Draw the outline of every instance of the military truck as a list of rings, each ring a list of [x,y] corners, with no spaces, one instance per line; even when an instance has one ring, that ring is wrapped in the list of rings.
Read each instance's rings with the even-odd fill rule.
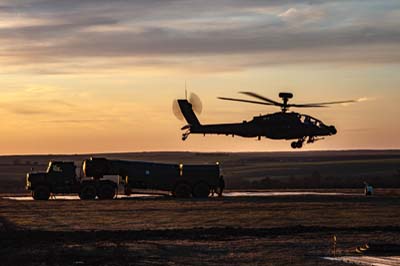
[[[85,200],[97,198],[101,199],[114,199],[118,185],[114,181],[83,177],[82,175],[82,171],[77,172],[77,168],[74,162],[56,161],[50,161],[46,171],[44,172],[32,172],[27,174],[26,179],[26,189],[32,192],[33,199],[38,200],[48,200],[51,194],[78,194],[80,198]]]
[[[129,195],[132,189],[151,189],[171,192],[173,196],[181,198],[193,197],[198,198],[205,198],[209,196],[211,190],[217,190],[220,176],[220,168],[218,163],[211,165],[191,165],[158,163],[135,161],[111,160],[104,158],[91,158],[83,161],[78,175],[77,172],[77,167],[74,162],[52,161],[50,162],[46,172],[32,172],[27,174],[26,181],[26,189],[32,192],[32,197],[36,200],[48,200],[51,194],[78,194],[80,198],[84,200],[103,199],[111,199],[115,198],[118,188],[118,184],[114,181],[106,180],[104,176],[116,175],[121,177],[124,188],[125,194]]]

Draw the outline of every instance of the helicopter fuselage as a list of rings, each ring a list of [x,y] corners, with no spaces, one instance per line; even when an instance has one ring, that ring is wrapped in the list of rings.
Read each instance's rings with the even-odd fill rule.
[[[287,140],[296,139],[301,139],[305,137],[315,138],[316,137],[328,136],[336,134],[336,130],[334,126],[327,126],[319,120],[307,115],[303,115],[296,113],[286,113],[281,112],[277,113],[254,117],[251,121],[244,121],[241,123],[215,124],[201,125],[190,125],[190,133],[195,134],[207,134],[228,135],[246,137],[250,138],[255,137],[259,138],[264,137],[272,139],[283,139]]]
[[[321,121],[310,116],[293,112],[286,112],[286,111],[254,117],[251,121],[244,121],[240,123],[208,124],[202,125],[193,111],[192,106],[188,101],[183,99],[177,101],[184,117],[189,124],[181,128],[186,131],[182,136],[182,140],[186,140],[190,134],[201,134],[205,135],[210,134],[238,136],[249,138],[255,137],[260,140],[263,137],[272,139],[297,140],[291,144],[292,148],[301,148],[304,142],[312,143],[321,137],[334,135],[338,132],[334,126],[327,126]]]

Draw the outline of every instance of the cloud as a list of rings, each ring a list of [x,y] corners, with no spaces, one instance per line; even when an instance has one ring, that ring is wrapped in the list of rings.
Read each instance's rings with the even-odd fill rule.
[[[200,55],[241,54],[294,50],[310,50],[314,48],[327,48],[331,49],[337,47],[367,46],[376,44],[389,45],[398,44],[400,40],[400,29],[396,28],[362,27],[349,27],[326,30],[298,31],[267,30],[267,25],[259,25],[258,29],[244,26],[231,31],[215,30],[182,31],[168,28],[142,28],[140,32],[78,32],[63,42],[52,43],[30,50],[31,47],[18,47],[14,49],[10,48],[9,51],[22,55],[37,57],[64,56],[65,58],[74,57],[141,56],[176,55]],[[31,36],[40,36],[42,35],[31,30]]]
[[[32,0],[16,4],[12,1],[0,1],[0,22],[2,10],[7,10],[7,18],[15,14],[15,24],[0,28],[0,44],[4,48],[0,60],[4,66],[3,73],[21,68],[37,74],[66,74],[78,69],[98,71],[127,67],[174,67],[181,68],[189,62],[196,67],[209,65],[212,71],[216,69],[239,69],[277,64],[354,62],[366,64],[377,63],[399,63],[400,21],[393,18],[400,7],[400,3],[389,1],[377,4],[372,1],[259,1],[184,1],[179,0],[163,1],[159,0],[153,1],[77,1],[73,0],[47,1]],[[215,69],[213,62],[219,62]],[[371,8],[378,4],[378,8]]]
[[[289,9],[282,13],[277,16],[281,17],[285,17],[283,18],[290,17],[296,16],[296,15],[298,12],[296,8],[289,8]]]
[[[2,105],[0,108],[17,115],[25,115],[23,116],[30,115],[28,116],[44,115],[48,114],[53,111],[51,111],[47,109],[41,107],[23,106],[10,105],[6,106]]]
[[[112,123],[116,121],[115,119],[57,119],[55,120],[48,120],[42,121],[43,123],[58,124],[96,124],[105,122],[110,123]]]
[[[295,23],[296,26],[300,26],[311,22],[315,23],[315,22],[319,21],[326,15],[325,12],[319,9],[314,7],[296,8],[291,7],[284,12],[281,13],[277,16],[279,17],[286,21],[293,23]]]
[[[77,106],[61,97],[64,95],[64,90],[51,87],[35,86],[31,86],[24,89],[16,89],[12,92],[1,92],[0,109],[13,114],[27,116],[58,115],[68,113],[77,107]]]

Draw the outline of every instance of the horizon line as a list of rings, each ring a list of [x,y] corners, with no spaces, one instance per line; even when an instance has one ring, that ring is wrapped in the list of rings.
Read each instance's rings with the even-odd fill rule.
[[[354,151],[363,152],[400,152],[400,148],[394,148],[392,149],[343,149],[321,150],[308,150],[298,151],[300,150],[293,151],[289,150],[277,151],[176,151],[172,150],[170,151],[166,150],[154,151],[122,151],[98,152],[92,153],[88,152],[80,153],[55,153],[21,154],[0,154],[0,157],[12,157],[35,156],[74,156],[111,155],[135,154],[154,153],[182,153],[219,154],[231,154],[252,153],[256,154],[257,153],[294,153],[298,154],[303,153],[309,153],[316,152],[314,153],[329,152],[356,152]]]

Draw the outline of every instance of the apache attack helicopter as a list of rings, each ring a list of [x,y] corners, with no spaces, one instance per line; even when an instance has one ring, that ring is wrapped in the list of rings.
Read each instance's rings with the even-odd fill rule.
[[[278,93],[283,102],[275,101],[252,92],[239,92],[242,94],[258,99],[257,101],[251,100],[222,97],[218,97],[218,99],[232,101],[264,105],[277,106],[281,108],[281,112],[257,116],[250,121],[243,121],[242,123],[214,124],[202,125],[197,118],[196,113],[201,113],[202,109],[202,105],[198,96],[192,93],[189,99],[182,99],[174,100],[173,106],[173,110],[178,119],[185,120],[189,124],[181,128],[186,132],[181,136],[184,142],[190,134],[210,134],[239,136],[250,138],[257,137],[259,141],[263,137],[278,140],[296,140],[291,143],[291,148],[301,148],[305,142],[308,144],[320,140],[325,136],[335,135],[337,132],[335,126],[325,124],[321,121],[311,116],[294,112],[288,112],[289,108],[293,107],[300,108],[320,108],[335,104],[341,104],[357,102],[353,100],[317,103],[301,104],[295,104],[289,103],[289,99],[293,98],[293,94],[285,92]]]

